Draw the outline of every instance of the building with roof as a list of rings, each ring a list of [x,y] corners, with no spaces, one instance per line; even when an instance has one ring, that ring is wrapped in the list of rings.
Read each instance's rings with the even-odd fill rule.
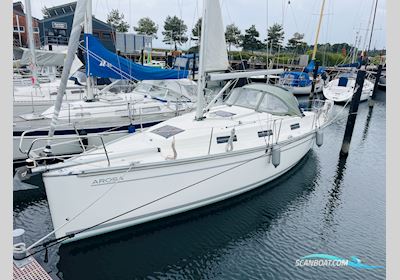
[[[74,14],[76,7],[76,2],[69,3],[49,8],[46,7],[43,9],[44,17],[40,22],[39,26],[42,45],[48,46],[49,45],[67,45],[71,31],[73,22]],[[115,51],[115,33],[110,25],[98,19],[93,16],[93,35],[97,37],[108,50]],[[83,40],[83,29],[82,31],[81,40]]]
[[[21,1],[13,2],[13,42],[14,46],[23,47],[28,47],[29,43],[28,40],[27,25],[27,21],[24,6]],[[35,44],[36,48],[40,46],[40,40],[39,19],[32,17],[33,25],[33,29]]]

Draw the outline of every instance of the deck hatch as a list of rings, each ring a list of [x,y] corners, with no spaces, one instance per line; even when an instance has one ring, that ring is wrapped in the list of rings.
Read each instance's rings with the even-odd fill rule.
[[[266,130],[262,131],[259,131],[258,133],[258,137],[265,137],[273,135],[273,134],[272,130]]]
[[[300,124],[298,123],[294,123],[296,124],[291,124],[290,126],[291,130],[294,130],[300,128]]]
[[[213,112],[214,115],[221,117],[231,117],[237,114],[231,112],[220,110]]]
[[[167,125],[161,127],[151,131],[151,132],[166,138],[168,139],[168,138],[180,133],[184,131],[184,130],[173,126]]]
[[[217,137],[216,140],[217,140],[217,144],[226,143],[227,143],[230,137],[231,136],[220,136],[222,137]],[[233,140],[234,142],[237,141],[237,137],[235,134]]]

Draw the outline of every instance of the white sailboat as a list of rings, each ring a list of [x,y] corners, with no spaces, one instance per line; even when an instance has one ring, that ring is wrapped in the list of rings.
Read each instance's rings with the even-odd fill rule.
[[[35,44],[33,36],[33,31],[31,9],[31,4],[30,0],[26,0],[27,18],[29,49],[22,49],[23,53],[18,65],[24,65],[30,67],[30,73],[28,76],[19,74],[14,75],[13,84],[13,88],[14,114],[19,114],[31,112],[40,112],[44,109],[54,104],[55,98],[60,81],[56,76],[56,67],[63,65],[66,57],[66,53],[41,50],[35,49]],[[64,100],[78,100],[82,98],[84,90],[82,86],[76,85],[74,81],[69,81],[64,96]],[[71,76],[83,65],[75,54],[71,69]],[[42,73],[39,73],[39,66],[42,70]]]
[[[14,160],[22,160],[28,157],[37,157],[48,146],[52,147],[51,154],[68,157],[72,154],[80,153],[95,146],[118,138],[134,131],[138,128],[142,129],[183,113],[191,111],[196,100],[195,93],[196,83],[188,79],[181,79],[188,75],[187,71],[155,69],[138,65],[105,49],[97,39],[90,34],[92,31],[91,0],[86,5],[80,17],[85,29],[85,39],[86,73],[87,77],[85,85],[87,89],[81,88],[79,97],[71,101],[68,92],[69,80],[62,85],[58,80],[57,91],[50,95],[50,99],[42,100],[37,97],[33,103],[42,105],[42,110],[38,112],[29,111],[29,106],[21,113],[15,109],[13,130]],[[100,90],[94,87],[94,76],[117,79]],[[68,52],[58,59],[63,64],[68,57],[73,60],[67,69],[74,69],[76,57],[75,52]],[[55,131],[50,144],[47,136],[49,127]],[[153,77],[159,80],[147,80],[137,84],[137,77],[149,79]],[[48,61],[50,55],[46,52],[41,54],[44,60]],[[80,34],[80,24],[75,27],[78,36]],[[136,90],[132,91],[132,85],[137,85]],[[125,92],[114,93],[115,89],[120,92],[122,88]],[[61,99],[69,102],[61,105]],[[53,115],[57,115],[57,120],[53,119]],[[54,103],[49,109],[49,102]],[[81,134],[85,135],[82,139]]]
[[[34,167],[31,172],[42,172],[56,237],[71,241],[150,221],[207,205],[246,192],[279,177],[295,165],[313,146],[316,134],[321,145],[321,130],[327,123],[333,103],[329,101],[313,110],[301,111],[293,94],[282,88],[264,84],[250,84],[232,91],[226,104],[212,107],[212,102],[206,108],[203,104],[205,81],[239,77],[247,74],[239,73],[213,74],[209,72],[228,68],[226,45],[219,1],[213,0],[204,0],[200,56],[197,111],[170,119],[140,133],[133,134],[106,145],[101,149],[92,150],[58,164]],[[278,74],[278,70],[262,70],[262,74]],[[257,75],[255,70],[249,76]]]
[[[87,102],[83,100],[63,103],[59,111],[58,121],[56,133],[60,137],[55,137],[52,141],[52,155],[70,155],[80,153],[95,146],[100,144],[100,138],[95,136],[101,136],[105,143],[136,131],[136,129],[143,129],[175,116],[192,111],[195,107],[197,83],[187,79],[175,80],[144,81],[139,83],[132,92],[115,94],[109,93],[107,87],[104,94],[100,94],[95,102]],[[30,113],[14,116],[13,137],[13,160],[21,160],[38,155],[43,151],[47,141],[47,136],[55,106],[52,106],[39,115]],[[80,134],[84,140],[84,145],[81,144]]]
[[[334,101],[336,103],[344,103],[350,101],[355,91],[356,81],[356,72],[349,72],[347,73],[339,73],[336,78],[329,82],[323,89],[323,93],[326,99]],[[368,99],[372,94],[374,86],[373,81],[372,83],[367,77],[364,81],[362,92],[360,99],[360,101],[364,101]]]
[[[352,99],[353,95],[356,91],[356,76],[357,76],[354,66],[349,72],[345,73],[338,73],[337,77],[328,83],[323,89],[323,93],[326,99],[334,101],[336,103],[341,103],[348,102]],[[372,4],[371,13],[366,32],[364,46],[363,57],[368,57],[368,50],[369,52],[372,37],[376,12],[376,8],[379,0],[373,0]],[[366,101],[373,93],[374,85],[375,81],[375,77],[369,73],[365,78],[360,99],[360,101]],[[375,4],[375,10],[373,22],[372,22],[370,38],[368,48],[367,47],[367,40],[370,22],[371,22],[371,18],[374,7]],[[362,67],[367,70],[367,66],[361,66],[362,64],[360,60],[358,67]]]

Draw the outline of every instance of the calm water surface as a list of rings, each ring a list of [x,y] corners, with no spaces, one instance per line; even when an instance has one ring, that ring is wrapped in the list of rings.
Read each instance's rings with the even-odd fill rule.
[[[326,129],[324,135],[324,144],[321,148],[314,147],[298,165],[282,177],[251,192],[220,203],[163,220],[70,244],[54,247],[49,250],[49,263],[44,263],[44,253],[38,254],[38,260],[55,278],[70,279],[170,279],[385,279],[385,269],[361,270],[349,267],[295,267],[295,260],[308,254],[321,253],[347,258],[357,256],[364,264],[385,266],[385,92],[379,92],[375,106],[371,111],[366,102],[361,103],[348,158],[340,160],[339,153],[346,121],[347,109],[341,114],[345,117]],[[14,195],[14,228],[21,227],[27,230],[26,241],[29,245],[53,229],[45,195],[42,191],[34,190]],[[338,113],[343,107],[335,106]]]

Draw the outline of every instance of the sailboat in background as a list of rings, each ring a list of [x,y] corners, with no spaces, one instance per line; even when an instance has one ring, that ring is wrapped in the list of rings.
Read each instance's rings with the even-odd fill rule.
[[[280,75],[278,82],[279,85],[289,90],[294,94],[299,95],[309,95],[312,90],[317,93],[322,91],[323,87],[328,79],[327,73],[323,67],[319,67],[315,77],[313,71],[314,73],[316,55],[317,51],[319,34],[322,21],[325,3],[325,0],[323,0],[322,3],[320,14],[314,45],[312,56],[310,63],[304,68],[302,72],[294,71],[286,71]],[[314,83],[314,90],[313,88],[313,82]]]
[[[14,74],[13,85],[14,115],[26,113],[39,112],[54,104],[55,97],[60,80],[57,76],[56,68],[62,66],[66,57],[66,53],[41,50],[35,48],[35,42],[33,36],[33,30],[31,6],[30,0],[25,0],[27,20],[27,29],[29,49],[22,48],[22,55],[17,67],[26,66],[30,69],[29,75],[21,75],[18,71]],[[78,100],[82,98],[84,91],[82,85],[77,85],[75,81],[69,79],[64,96],[64,100]],[[68,78],[70,77],[83,65],[75,54]],[[38,72],[41,68],[41,73]]]
[[[205,81],[230,80],[213,100],[218,99],[232,83],[232,79],[249,77],[260,74],[281,74],[281,69],[230,73],[214,73],[228,69],[227,50],[219,0],[203,0],[202,40],[200,46],[199,74],[196,112],[186,114],[165,121],[145,131],[133,134],[57,164],[38,166],[31,169],[32,173],[42,172],[54,229],[55,237],[70,241],[96,235],[165,217],[200,207],[235,196],[260,186],[282,175],[303,158],[314,144],[314,139],[318,137],[318,144],[322,144],[321,129],[327,124],[332,107],[332,102],[320,103],[318,107],[308,111],[301,111],[293,94],[280,87],[256,83],[234,89],[224,105],[216,105],[212,102],[205,107]],[[86,1],[78,0],[77,11]],[[28,247],[36,246],[42,239]]]
[[[57,102],[52,106],[43,108],[43,113],[28,113],[15,115],[13,128],[14,160],[20,160],[32,156],[37,156],[45,150],[49,128],[54,129],[56,136],[51,138],[52,155],[62,155],[66,156],[81,152],[133,132],[138,128],[143,129],[159,122],[192,110],[196,101],[195,92],[197,86],[195,82],[187,79],[188,71],[171,69],[162,69],[140,65],[109,51],[91,33],[91,0],[89,0],[85,11],[85,16],[81,16],[86,31],[85,35],[84,46],[79,46],[84,50],[86,69],[86,95],[80,100],[67,102],[61,105],[66,96],[63,92],[67,87],[69,81],[60,85]],[[115,93],[110,91],[114,88],[118,89],[123,81],[137,81],[146,80],[137,85],[137,90]],[[114,82],[99,91],[94,91],[94,77],[114,79]],[[73,60],[71,64],[64,68],[68,71],[73,68],[76,56],[74,51],[69,50],[66,57]],[[75,32],[80,32],[80,26],[77,26]],[[82,141],[81,133],[85,136]],[[52,103],[56,101],[54,97]]]
[[[372,16],[372,10],[375,9],[370,35],[368,48],[367,49],[366,41],[368,34],[369,26],[371,19],[371,17],[368,23],[367,33],[365,39],[364,51],[361,52],[361,56],[355,68],[353,64],[343,66],[350,66],[350,71],[344,72],[339,72],[337,76],[328,83],[323,89],[323,93],[326,99],[331,100],[337,103],[342,103],[349,102],[352,98],[356,90],[355,88],[356,84],[356,69],[362,68],[363,60],[368,61],[368,50],[369,52],[372,37],[377,5],[379,0],[373,0],[372,4],[371,13]],[[362,92],[361,94],[360,101],[366,101],[372,95],[374,87],[375,78],[372,73],[368,73],[364,81]]]

